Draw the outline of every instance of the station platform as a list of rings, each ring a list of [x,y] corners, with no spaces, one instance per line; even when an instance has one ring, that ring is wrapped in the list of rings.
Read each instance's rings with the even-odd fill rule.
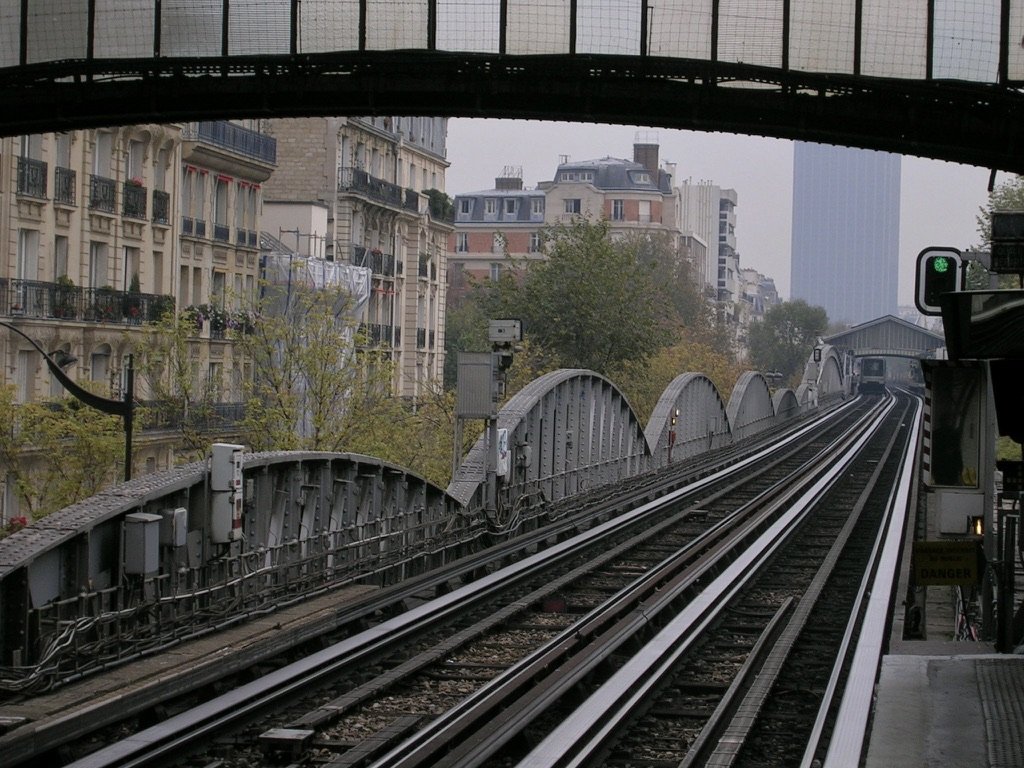
[[[876,686],[873,718],[863,768],[1024,768],[1024,655],[997,653],[992,642],[955,639],[955,600],[952,587],[929,587],[923,590],[924,612],[923,639],[903,639],[903,616],[894,615],[887,655],[883,656]],[[906,595],[912,537],[908,535],[898,594]],[[927,538],[936,539],[933,510],[927,509]],[[1018,563],[1018,601],[1022,582]]]
[[[866,768],[1021,768],[1024,764],[1024,656],[993,653],[990,644],[984,643],[922,641],[913,653],[890,654],[883,658],[878,684],[873,722],[865,764]]]

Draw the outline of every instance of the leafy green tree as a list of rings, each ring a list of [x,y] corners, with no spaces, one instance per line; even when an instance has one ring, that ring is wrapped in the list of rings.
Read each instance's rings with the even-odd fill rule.
[[[116,481],[122,469],[124,437],[121,419],[102,413],[71,398],[22,404],[15,403],[14,387],[2,386],[0,393],[0,462],[19,499],[21,513],[30,519],[37,519],[94,494]]]
[[[201,457],[208,451],[211,437],[206,425],[211,422],[220,384],[199,373],[200,345],[195,317],[187,313],[176,315],[169,311],[156,324],[144,326],[142,339],[132,338],[135,368],[149,405],[140,411],[140,423],[151,425],[170,424],[179,433],[182,448],[195,457]]]
[[[671,329],[669,305],[650,263],[638,263],[636,251],[608,238],[608,223],[580,220],[567,224],[559,224],[547,231],[544,259],[529,262],[520,289],[509,296],[501,292],[496,295],[497,300],[511,299],[506,316],[520,317],[532,342],[552,355],[561,367],[590,369],[609,375],[629,361],[645,359],[666,343]]]
[[[388,412],[393,370],[388,356],[369,351],[356,353],[355,322],[347,311],[351,301],[342,289],[316,289],[297,284],[286,297],[269,292],[248,332],[237,336],[236,349],[253,364],[253,379],[245,384],[247,405],[242,425],[247,445],[254,450],[305,450],[350,451],[363,414]],[[370,432],[384,428],[386,421],[362,425]]]
[[[629,365],[616,380],[642,422],[646,423],[665,388],[680,374],[690,372],[703,373],[712,380],[723,399],[727,402],[734,386],[743,370],[730,353],[695,337],[682,339],[671,346],[660,350],[647,360]]]
[[[827,313],[822,307],[812,306],[801,300],[793,300],[771,307],[766,313],[762,322],[752,325],[748,335],[751,363],[757,368],[764,371],[777,371],[783,375],[783,379],[792,382],[801,374],[804,365],[818,337],[824,333],[828,327]]]
[[[977,219],[978,231],[981,241],[987,247],[991,247],[992,214],[997,212],[1024,211],[1024,177],[1017,175],[1006,182],[994,188],[989,194],[986,207],[980,208]],[[990,285],[988,272],[983,268],[968,264],[967,285],[968,290],[987,289]],[[1020,288],[1020,283],[1017,275],[999,275],[997,281],[999,288]]]

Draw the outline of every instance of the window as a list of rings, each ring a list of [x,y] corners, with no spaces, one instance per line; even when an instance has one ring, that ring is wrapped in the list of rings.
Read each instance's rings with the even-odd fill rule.
[[[528,252],[533,253],[540,252],[540,232],[531,232],[530,237],[528,249]]]
[[[68,274],[68,246],[69,242],[67,237],[62,235],[56,235],[54,242],[54,279],[57,279]]]
[[[642,223],[649,223],[651,220],[651,202],[648,200],[641,200],[639,203],[639,221]]]
[[[102,344],[92,353],[90,361],[90,380],[94,382],[107,382],[109,374],[110,367],[111,347],[106,344]]]
[[[109,285],[107,261],[108,245],[102,242],[90,242],[89,285],[92,288],[98,288]]]
[[[513,198],[507,198],[504,203],[504,211],[506,215],[515,215],[517,210],[517,205],[518,201]]]
[[[497,200],[494,198],[485,198],[485,215],[492,215],[496,214],[497,210]]]
[[[154,178],[153,185],[155,189],[162,191],[166,189],[166,173],[168,162],[168,153],[167,149],[159,149],[156,160],[154,167]]]
[[[112,134],[105,132],[97,132],[95,140],[93,163],[93,173],[97,176],[107,178],[111,177],[110,166],[111,168],[112,142]]]
[[[624,200],[620,199],[614,199],[612,202],[612,220],[621,221],[625,219],[624,210]]]
[[[124,246],[124,291],[132,290],[137,291],[141,290],[139,281],[140,267],[140,249],[136,247]]]
[[[17,356],[16,399],[18,403],[26,403],[30,401],[34,389],[35,369],[35,352],[28,350],[19,350]]]
[[[28,280],[33,281],[38,279],[38,261],[39,231],[30,229],[18,229],[18,246],[16,270],[16,278],[20,280]]]
[[[53,398],[61,398],[64,394],[64,387],[57,378],[52,373],[49,373],[50,385],[50,390],[49,395]],[[56,357],[60,357],[60,352],[63,352],[65,356],[70,356],[71,352],[70,344],[63,344],[58,349],[58,353]]]
[[[179,270],[178,297],[178,303],[179,307],[185,307],[189,305],[189,297],[188,293],[189,283],[189,266],[181,266]]]
[[[141,184],[143,178],[144,148],[143,142],[135,140],[129,140],[128,145],[126,175],[128,179],[136,180]]]
[[[459,211],[460,215],[467,216],[471,214],[472,210],[472,198],[459,198]]]
[[[631,175],[633,182],[637,184],[651,184],[651,177],[649,173],[645,171],[641,171],[639,172],[633,172]]]
[[[212,276],[210,303],[216,305],[223,306],[226,292],[226,274],[222,271],[214,270]]]
[[[70,168],[71,164],[71,134],[67,133],[57,133],[55,139],[56,143],[55,154],[55,165],[64,168]]]
[[[466,253],[469,251],[468,240],[468,234],[460,232],[456,234],[456,252],[462,253]]]
[[[494,281],[499,280],[501,276],[502,266],[500,263],[491,263],[490,268],[490,279]]]
[[[564,199],[564,210],[566,214],[581,214],[581,200],[578,198]]]
[[[161,294],[164,292],[163,287],[163,255],[162,251],[153,251],[152,290],[154,294]]]
[[[572,171],[563,171],[560,177],[562,181],[573,182],[592,182],[594,177],[593,171],[586,171],[574,170]]]
[[[538,198],[540,197],[531,199],[531,214],[536,216],[538,215],[542,216],[544,214],[545,206],[545,202],[544,198]]]
[[[228,241],[230,237],[228,222],[229,186],[231,179],[221,176],[216,179],[214,201],[214,240]]]

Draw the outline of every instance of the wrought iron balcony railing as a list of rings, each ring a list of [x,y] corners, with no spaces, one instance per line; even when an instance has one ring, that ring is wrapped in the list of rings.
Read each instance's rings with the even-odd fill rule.
[[[384,345],[391,346],[395,327],[391,325],[370,323],[361,323],[359,329],[365,340],[367,345],[373,347]]]
[[[122,215],[125,217],[143,220],[147,218],[147,188],[133,181],[126,181],[123,185]]]
[[[172,296],[120,291],[108,288],[83,288],[66,283],[34,281],[14,279],[0,279],[0,316],[73,321],[121,323],[131,325],[157,321],[168,311],[173,311],[175,303]]]
[[[215,222],[213,230],[213,239],[217,241],[226,242],[230,242],[230,228],[228,225],[216,224]]]
[[[362,246],[353,246],[352,264],[356,266],[369,267],[374,275],[393,277],[396,273],[396,260],[394,255],[381,252],[379,249],[368,249]]]
[[[339,192],[353,192],[364,196],[374,201],[383,203],[396,208],[408,208],[406,190],[393,183],[375,177],[360,169],[346,167],[338,169],[338,183],[337,188]],[[418,196],[414,209],[418,211]]]
[[[55,179],[54,200],[55,202],[73,206],[76,205],[76,187],[77,175],[75,170],[57,166],[54,170]]]
[[[416,331],[417,335],[417,339],[416,343],[417,349],[422,349],[426,348],[427,338],[427,330],[424,328],[417,328]]]
[[[156,431],[186,428],[204,433],[230,429],[238,424],[245,416],[245,402],[189,403],[187,407],[182,400],[152,400],[137,402],[142,415],[142,431]]]
[[[276,164],[276,139],[266,135],[224,120],[206,121],[189,124],[182,133],[184,139],[204,142],[268,164]]]
[[[47,162],[25,157],[18,157],[17,170],[17,193],[23,195],[46,200],[47,194]]]
[[[89,209],[110,213],[114,213],[116,209],[116,182],[112,179],[95,175],[90,175],[90,184]]]
[[[169,224],[170,212],[170,196],[168,192],[160,190],[153,190],[153,202],[152,219],[153,223],[164,225]]]

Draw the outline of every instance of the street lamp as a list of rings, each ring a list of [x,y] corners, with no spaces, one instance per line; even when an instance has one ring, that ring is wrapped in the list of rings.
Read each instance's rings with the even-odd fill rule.
[[[131,480],[133,415],[134,407],[134,376],[133,355],[127,355],[126,383],[123,400],[116,400],[100,396],[88,391],[76,383],[63,371],[61,364],[66,365],[75,360],[69,359],[62,353],[60,364],[35,341],[14,325],[0,320],[0,325],[18,334],[32,345],[42,356],[50,371],[66,390],[80,401],[106,414],[119,416],[123,419],[125,436],[124,481]]]

